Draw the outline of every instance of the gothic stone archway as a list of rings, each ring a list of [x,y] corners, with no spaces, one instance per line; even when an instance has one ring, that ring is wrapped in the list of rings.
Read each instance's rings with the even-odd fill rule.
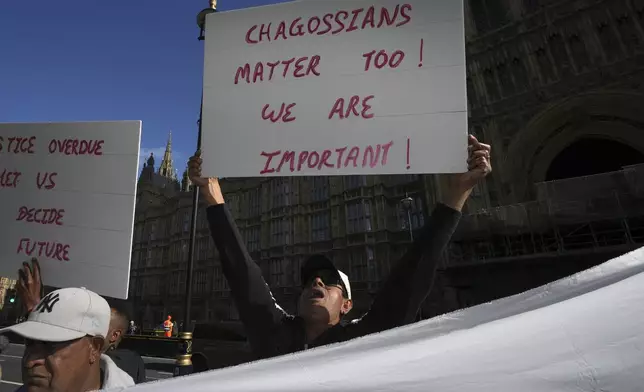
[[[547,180],[548,170],[557,156],[574,143],[584,138],[599,138],[623,144],[644,155],[644,111],[642,107],[644,95],[640,94],[615,92],[603,92],[582,95],[570,98],[553,105],[531,120],[515,137],[509,148],[503,164],[504,179],[512,190],[511,200],[518,202],[526,201],[533,197],[533,184]]]
[[[617,171],[627,166],[644,163],[644,154],[625,144],[609,139],[594,137],[583,137],[563,149],[551,162],[546,172],[545,181],[551,181]],[[597,157],[602,157],[602,159],[597,159]]]

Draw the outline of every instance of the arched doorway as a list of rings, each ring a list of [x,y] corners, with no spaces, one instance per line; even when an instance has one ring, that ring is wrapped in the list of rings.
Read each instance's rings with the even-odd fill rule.
[[[588,171],[578,169],[567,172],[561,166],[578,166],[564,159],[556,159],[570,146],[573,152],[578,148],[584,151],[594,151],[595,147],[582,144],[572,147],[576,142],[589,139],[614,146],[619,145],[611,155],[620,155],[623,146],[644,153],[644,111],[640,109],[644,94],[624,92],[600,92],[570,97],[553,104],[535,116],[521,129],[517,132],[507,150],[501,168],[497,163],[497,173],[501,173],[505,196],[503,203],[508,204],[524,202],[534,198],[534,184],[554,179],[587,174],[599,171],[606,171],[606,167]],[[620,159],[609,159],[608,152],[601,151],[600,159],[619,162],[614,167],[621,168]],[[582,160],[575,157],[573,161],[583,165]],[[562,164],[553,164],[556,160]]]
[[[551,181],[597,174],[621,170],[625,166],[644,163],[644,154],[633,148],[623,143],[605,138],[593,137],[586,137],[577,140],[563,149],[551,162],[546,172],[545,181]]]

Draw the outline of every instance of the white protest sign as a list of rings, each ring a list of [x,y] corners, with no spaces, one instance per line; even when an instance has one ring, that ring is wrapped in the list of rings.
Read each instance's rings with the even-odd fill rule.
[[[39,260],[45,284],[57,287],[85,287],[102,295],[127,299],[128,289],[141,125],[140,121],[123,122],[0,124],[0,255],[0,276],[17,278],[17,272],[22,262],[36,256]]]
[[[224,177],[466,172],[467,114],[463,2],[459,0],[416,0],[402,1],[328,0],[295,2],[207,15],[206,27],[204,82],[203,143],[204,175]]]
[[[152,383],[140,384],[131,388],[132,392],[171,392],[179,390],[194,392],[333,392],[347,390],[354,392],[516,392],[520,391],[539,392],[567,391],[584,392],[608,391],[640,392],[644,383],[644,327],[644,289],[644,247],[587,271],[521,294],[441,316],[419,323],[354,340],[230,368]]]

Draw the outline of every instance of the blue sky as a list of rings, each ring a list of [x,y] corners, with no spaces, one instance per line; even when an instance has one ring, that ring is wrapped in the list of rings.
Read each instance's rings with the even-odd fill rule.
[[[208,5],[208,0],[115,0],[107,1],[63,0],[49,1],[3,0],[0,9],[0,122],[87,121],[110,120],[143,120],[142,158],[152,151],[158,156],[165,147],[168,131],[172,130],[176,166],[182,171],[187,158],[195,149],[203,64],[203,43],[197,40],[196,14]],[[220,11],[277,3],[285,0],[220,0],[217,5]]]

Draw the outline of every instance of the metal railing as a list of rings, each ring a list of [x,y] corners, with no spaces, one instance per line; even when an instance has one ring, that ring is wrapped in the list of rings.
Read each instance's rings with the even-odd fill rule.
[[[535,184],[537,200],[514,205],[502,206],[464,216],[448,252],[449,264],[484,262],[496,259],[545,253],[559,253],[575,250],[644,243],[644,165],[629,166],[620,171],[583,177]]]

